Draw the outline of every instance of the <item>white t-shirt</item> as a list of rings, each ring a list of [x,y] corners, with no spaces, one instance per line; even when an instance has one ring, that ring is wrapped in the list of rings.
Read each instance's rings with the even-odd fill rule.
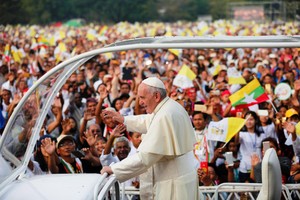
[[[245,132],[241,131],[240,133],[239,131],[239,138],[240,146],[239,151],[241,156],[241,160],[240,164],[239,171],[245,173],[249,173],[251,169],[251,155],[256,154],[261,158],[261,143],[264,138],[266,138],[266,136],[265,134],[261,134],[259,137],[257,134],[253,133]]]

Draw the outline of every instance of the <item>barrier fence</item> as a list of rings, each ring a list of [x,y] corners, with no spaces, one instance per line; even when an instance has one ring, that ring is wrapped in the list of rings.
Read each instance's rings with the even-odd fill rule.
[[[199,186],[199,195],[200,193],[199,199],[214,200],[255,200],[261,188],[261,184],[253,183],[224,183],[217,186]],[[283,184],[282,187],[282,199],[289,200],[300,200],[300,184]],[[139,189],[132,187],[125,187],[125,195],[123,191],[120,192],[124,194],[123,196],[127,200],[134,200],[139,194]]]

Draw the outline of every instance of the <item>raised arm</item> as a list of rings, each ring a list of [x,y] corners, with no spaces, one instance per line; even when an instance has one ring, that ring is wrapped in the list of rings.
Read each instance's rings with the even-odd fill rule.
[[[96,123],[99,124],[102,122],[101,115],[102,109],[102,105],[104,101],[105,97],[106,99],[108,95],[108,91],[106,90],[100,92],[100,97],[97,105],[96,108],[95,114],[96,118]]]
[[[54,104],[51,110],[52,110],[52,111],[55,116],[55,120],[49,124],[47,128],[47,132],[50,133],[61,124],[63,116],[62,118],[62,108],[61,104]]]
[[[119,93],[118,88],[119,84],[119,80],[120,70],[119,66],[114,68],[114,73],[112,81],[111,94],[113,98],[114,99],[118,97]]]
[[[105,147],[104,151],[104,155],[110,154],[111,153],[111,149],[113,145],[114,139],[118,137],[123,136],[122,131],[123,133],[126,129],[125,125],[123,124],[118,124],[113,130],[111,133],[111,134]]]
[[[47,159],[48,168],[51,173],[58,173],[59,171],[58,165],[59,161],[59,159],[55,151],[56,148],[55,147],[56,144],[55,141],[52,141],[51,138],[46,138],[41,141],[42,145],[42,147],[48,155],[48,161]]]

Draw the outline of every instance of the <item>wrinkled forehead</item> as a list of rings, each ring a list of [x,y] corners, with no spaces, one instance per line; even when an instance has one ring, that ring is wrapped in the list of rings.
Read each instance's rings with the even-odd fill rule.
[[[118,141],[116,144],[117,149],[118,148],[123,147],[129,147],[129,144],[125,141]]]
[[[148,91],[149,90],[149,86],[145,85],[147,84],[141,83],[138,88],[138,95],[141,96],[145,96],[145,95]]]

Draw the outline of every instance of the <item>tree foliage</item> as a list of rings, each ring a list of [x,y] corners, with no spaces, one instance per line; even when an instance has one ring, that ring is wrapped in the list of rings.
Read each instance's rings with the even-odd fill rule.
[[[226,18],[226,7],[227,3],[237,1],[251,1],[249,0],[186,0],[182,1],[178,0],[115,0],[111,1],[105,0],[62,0],[1,0],[0,7],[1,12],[0,19],[0,24],[47,24],[59,21],[63,22],[70,19],[79,18],[83,19],[88,22],[105,23],[116,23],[121,21],[136,22],[161,21],[166,22],[171,22],[179,20],[193,21],[197,20],[198,16],[205,15],[211,15],[213,19],[217,19]],[[260,0],[250,0],[257,2]],[[300,11],[298,8],[298,15]]]

